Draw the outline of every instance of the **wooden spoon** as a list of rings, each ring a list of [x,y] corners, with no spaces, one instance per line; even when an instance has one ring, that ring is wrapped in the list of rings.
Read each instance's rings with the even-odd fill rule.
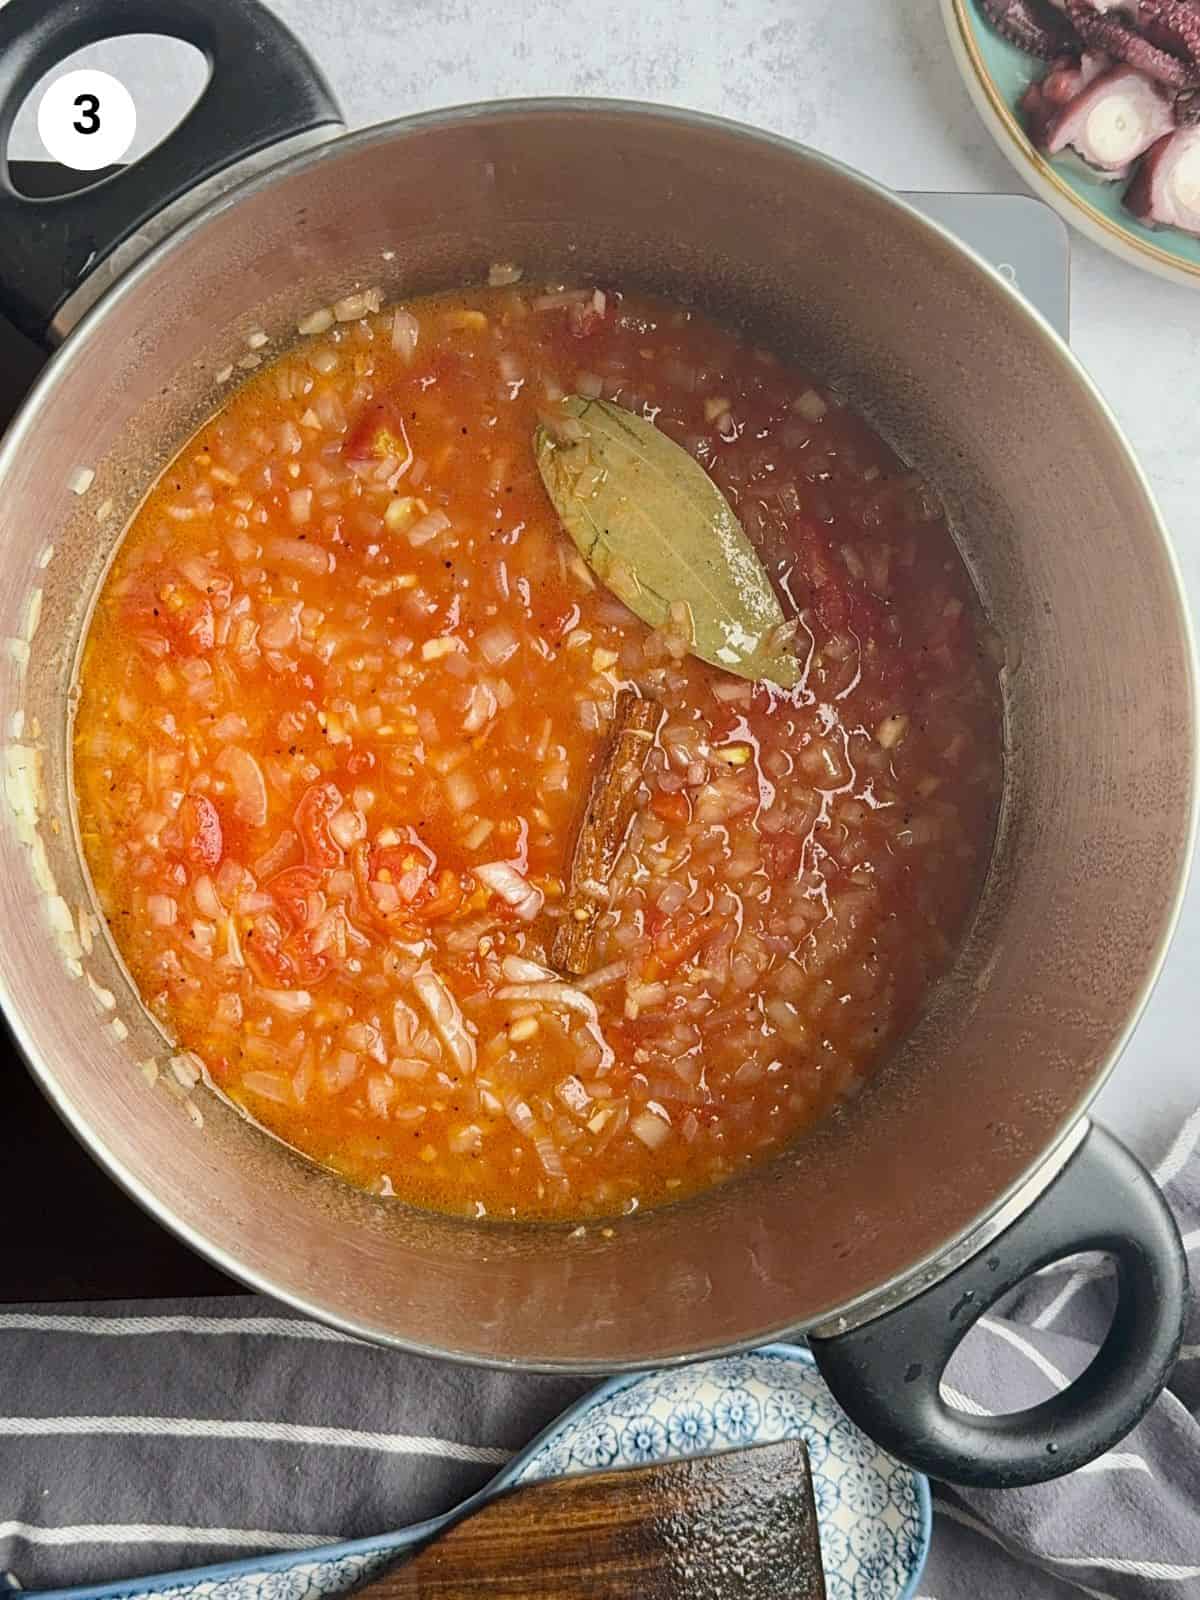
[[[790,1440],[723,1453],[535,1483],[495,1498],[409,1558],[356,1591],[377,1600],[611,1600],[807,1600],[826,1600],[807,1450],[800,1441]]]

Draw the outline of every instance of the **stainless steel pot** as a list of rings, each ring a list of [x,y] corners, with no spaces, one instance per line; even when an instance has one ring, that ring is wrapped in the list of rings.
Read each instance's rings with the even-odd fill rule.
[[[12,0],[0,13],[0,150],[19,99],[57,58],[91,38],[134,30],[183,35],[208,50],[215,72],[201,105],[148,161],[67,202],[24,201],[0,171],[0,275],[15,313],[62,344],[0,450],[0,533],[6,558],[0,633],[17,640],[0,668],[0,721],[17,768],[36,750],[45,772],[35,836],[23,779],[0,828],[0,977],[5,1011],[44,1090],[100,1162],[162,1222],[245,1282],[363,1337],[465,1360],[585,1371],[660,1364],[806,1331],[843,1406],[903,1458],[963,1483],[1023,1483],[1075,1467],[1119,1439],[1159,1391],[1178,1348],[1187,1275],[1175,1225],[1143,1169],[1085,1116],[1148,997],[1178,908],[1192,828],[1196,751],[1191,652],[1179,580],[1148,487],[1105,406],[1067,349],[1000,277],[894,197],[823,157],[763,133],[685,113],[615,103],[550,101],[458,108],[335,139],[337,108],[292,38],[246,0]],[[73,830],[68,761],[72,674],[92,595],[129,514],[174,449],[221,400],[216,373],[247,354],[246,334],[261,326],[277,349],[306,310],[368,283],[400,295],[481,278],[493,259],[516,260],[546,274],[637,282],[698,303],[830,376],[942,493],[1007,652],[1008,784],[994,862],[967,946],[910,1037],[858,1103],[749,1178],[682,1206],[587,1229],[467,1225],[357,1193],[261,1134],[216,1098],[163,1079],[152,1089],[134,1063],[167,1054],[107,943],[81,953],[61,922],[90,897]],[[1112,1333],[1087,1375],[1033,1412],[986,1420],[947,1409],[937,1384],[951,1349],[999,1292],[1039,1266],[1086,1248],[1116,1257],[1121,1294]],[[181,222],[189,185],[244,174],[276,142],[317,146],[261,171]],[[141,247],[163,200],[173,201],[170,236],[120,273]]]

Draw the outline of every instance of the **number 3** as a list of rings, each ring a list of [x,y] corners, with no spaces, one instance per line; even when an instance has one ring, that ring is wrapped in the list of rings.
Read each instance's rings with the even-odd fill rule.
[[[82,112],[80,118],[73,123],[74,130],[81,134],[92,134],[100,130],[99,106],[100,102],[96,95],[88,93],[77,95],[72,104]]]

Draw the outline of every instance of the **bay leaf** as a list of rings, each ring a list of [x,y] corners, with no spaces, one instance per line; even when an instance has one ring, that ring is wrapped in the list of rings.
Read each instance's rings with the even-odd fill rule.
[[[767,679],[786,689],[797,684],[801,672],[794,654],[774,636],[785,619],[765,570],[730,505],[707,473],[687,452],[651,423],[607,401],[571,395],[560,403],[566,424],[561,434],[543,425],[535,431],[534,449],[542,481],[564,527],[595,574],[642,620],[654,627],[666,622],[673,602],[686,604],[691,618],[693,654],[748,680]]]

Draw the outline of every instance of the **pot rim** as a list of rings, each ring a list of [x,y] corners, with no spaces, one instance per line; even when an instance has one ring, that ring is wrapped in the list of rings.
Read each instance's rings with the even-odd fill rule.
[[[1054,1179],[1087,1134],[1087,1109],[1110,1077],[1142,1015],[1160,975],[1180,917],[1200,828],[1200,660],[1180,565],[1150,483],[1110,406],[1067,343],[1018,289],[961,240],[884,185],[840,161],[788,137],[713,114],[634,100],[567,96],[510,98],[475,102],[414,114],[328,139],[265,168],[216,197],[147,251],[88,309],[49,360],[0,444],[0,483],[53,398],[66,363],[86,357],[88,341],[105,316],[146,279],[169,266],[174,251],[227,210],[283,178],[301,174],[332,155],[404,139],[439,127],[521,116],[557,115],[633,117],[716,133],[734,144],[764,146],[821,166],[843,182],[865,189],[965,258],[1039,331],[1047,352],[1097,408],[1145,499],[1174,588],[1177,619],[1186,662],[1193,748],[1186,837],[1173,897],[1135,1000],[1108,1058],[1061,1126],[1057,1137],[978,1217],[926,1257],[812,1323],[776,1322],[732,1341],[685,1350],[655,1361],[661,1368],[734,1353],[809,1331],[844,1332],[910,1299],[974,1255],[1020,1215]],[[60,1118],[108,1175],[161,1225],[230,1277],[324,1324],[361,1339],[418,1355],[498,1369],[590,1375],[598,1369],[590,1362],[559,1358],[517,1359],[429,1345],[375,1329],[354,1318],[322,1309],[310,1296],[280,1288],[266,1272],[250,1270],[177,1217],[116,1158],[70,1106],[41,1059],[9,994],[0,947],[0,1006],[32,1074]],[[644,1368],[644,1360],[606,1360],[603,1370],[614,1373]]]

